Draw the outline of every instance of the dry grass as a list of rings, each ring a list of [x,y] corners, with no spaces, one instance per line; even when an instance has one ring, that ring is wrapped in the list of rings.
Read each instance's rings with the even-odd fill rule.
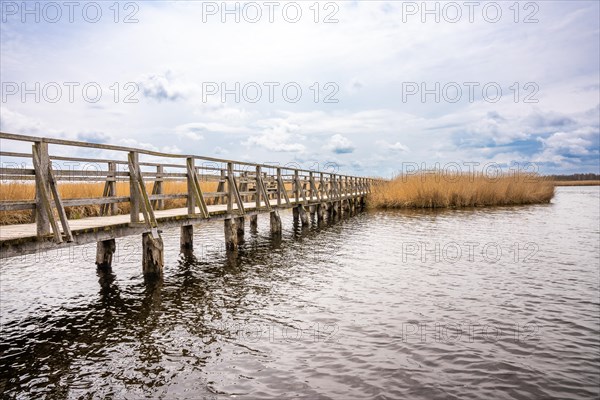
[[[558,184],[589,184],[594,181],[557,182],[530,174],[511,175],[493,179],[480,175],[447,175],[432,173],[426,173],[418,175],[399,177],[391,181],[376,184],[368,200],[368,206],[376,208],[435,208],[470,207],[548,203],[554,195],[554,186]],[[89,198],[97,198],[102,196],[105,183],[71,183],[63,182],[58,185],[62,199]],[[34,200],[35,188],[32,182],[0,182],[0,201]],[[0,225],[32,222],[32,210],[22,211],[0,211]],[[66,207],[68,219],[76,219],[100,215],[100,206],[96,205]],[[163,183],[163,194],[187,194],[187,183],[183,181],[168,181]],[[164,200],[165,209],[185,207],[186,199]],[[117,182],[117,196],[129,196],[129,182]],[[203,192],[216,192],[218,182],[201,182]],[[129,214],[129,203],[117,203],[117,214]],[[152,192],[152,184],[147,184],[148,193]],[[212,198],[208,203],[213,204]]]
[[[102,197],[105,183],[62,183],[58,184],[60,194],[62,199],[88,198],[95,198]],[[35,187],[33,183],[23,182],[0,182],[0,201],[34,200],[35,195]],[[0,211],[0,225],[24,223],[33,222],[31,209],[22,211]],[[100,216],[100,205],[89,205],[85,206],[65,207],[68,219],[78,219],[87,217]],[[163,194],[187,194],[187,183],[183,181],[168,181],[163,183]],[[165,209],[185,207],[186,199],[169,199],[164,201]],[[129,182],[117,182],[117,196],[129,196]],[[202,182],[201,187],[204,192],[216,192],[218,182]],[[129,203],[117,203],[117,214],[129,214]],[[146,184],[149,195],[152,190],[152,184]]]
[[[423,173],[418,175],[402,176],[390,181],[377,184],[368,199],[368,207],[379,208],[447,208],[516,205],[542,203],[548,203],[554,195],[554,187],[553,182],[533,174],[506,175],[494,179],[478,174],[461,174]]]
[[[600,184],[600,180],[577,180],[573,181],[553,181],[554,186],[599,186]]]

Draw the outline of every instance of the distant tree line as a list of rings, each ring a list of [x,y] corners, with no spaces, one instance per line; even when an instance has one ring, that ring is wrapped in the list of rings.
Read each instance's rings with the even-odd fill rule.
[[[577,181],[596,180],[600,180],[600,176],[599,174],[589,173],[576,173],[578,174],[564,175],[548,175],[549,178],[556,181]]]

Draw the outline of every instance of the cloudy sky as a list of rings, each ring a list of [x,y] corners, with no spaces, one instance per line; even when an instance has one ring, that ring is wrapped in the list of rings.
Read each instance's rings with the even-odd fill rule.
[[[78,2],[73,7],[63,3],[29,3],[2,1],[1,50],[2,97],[0,127],[3,132],[50,136],[143,147],[171,152],[280,164],[295,162],[307,168],[321,168],[334,162],[343,173],[389,176],[415,163],[429,168],[438,163],[520,165],[531,170],[531,161],[544,173],[599,172],[600,78],[600,10],[598,1],[478,2],[427,2],[390,1],[290,2],[161,2]],[[3,150],[14,146],[4,141]]]

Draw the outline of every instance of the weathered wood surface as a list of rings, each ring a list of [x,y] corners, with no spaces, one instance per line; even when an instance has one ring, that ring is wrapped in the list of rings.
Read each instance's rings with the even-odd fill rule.
[[[110,230],[111,226],[129,224],[131,219],[129,214],[116,215],[97,217],[90,217],[86,218],[69,220],[71,231],[74,235],[79,231],[88,231],[92,229],[102,228],[105,230]],[[23,239],[36,240],[36,223],[29,224],[24,224],[0,226],[0,242],[8,240]],[[153,211],[160,227],[162,221],[170,219],[188,216],[188,209],[186,207],[173,209]],[[227,205],[209,205],[207,207],[210,216],[226,216],[227,212]],[[257,210],[256,203],[252,202],[248,202],[243,204],[246,213]],[[272,198],[269,202],[271,207],[277,208],[277,200]],[[261,211],[266,211],[267,204],[263,200],[260,205]],[[195,212],[198,216],[202,215],[200,210],[197,206]],[[318,202],[317,198],[315,197],[308,201]],[[237,212],[237,207],[234,203],[232,210]],[[143,220],[143,216],[140,212],[139,220]],[[295,201],[291,199],[291,205],[295,205]],[[320,201],[327,201],[327,196]],[[287,208],[285,205],[278,208]],[[198,218],[198,223],[203,219]]]
[[[154,240],[144,239],[148,249],[147,262],[148,270],[158,271],[162,261],[160,257],[160,230],[164,228],[189,226],[216,219],[226,220],[226,234],[232,244],[243,237],[245,216],[251,216],[251,229],[257,229],[256,214],[270,212],[271,229],[274,233],[282,231],[278,209],[293,208],[295,217],[305,225],[309,223],[308,213],[322,220],[327,209],[337,214],[353,210],[353,204],[364,204],[364,198],[370,191],[373,179],[293,168],[191,155],[171,154],[127,147],[12,134],[0,132],[0,140],[31,142],[32,154],[0,151],[2,157],[26,158],[28,163],[10,163],[24,168],[0,168],[0,178],[4,181],[35,181],[35,200],[18,200],[0,201],[0,213],[32,209],[36,223],[0,226],[0,258],[65,247],[71,242],[76,245],[94,242],[106,242],[99,247],[99,264],[110,264],[110,240],[129,235],[150,233]],[[58,186],[63,182],[101,182],[104,189],[101,197],[91,198],[61,199]],[[121,152],[115,159],[70,157],[50,154],[48,144]],[[101,216],[68,220],[65,207],[99,205]],[[164,194],[163,183],[169,181],[188,182],[184,193]],[[187,199],[187,207],[164,210],[164,199]],[[192,246],[192,227],[183,229],[182,243],[186,248]],[[129,183],[129,196],[118,195],[117,181]],[[118,203],[129,203],[130,213],[126,215],[116,215]],[[140,155],[167,158],[166,162],[140,161]],[[202,183],[217,182],[216,192],[203,192]],[[62,167],[54,161],[67,161],[78,168]],[[87,170],[87,166],[79,167],[79,162],[92,163],[94,168]],[[166,167],[173,168],[177,172],[165,171]],[[175,159],[182,163],[176,164],[168,159]]]
[[[162,273],[164,264],[164,247],[162,238],[158,237],[154,237],[152,233],[147,232],[142,235],[143,250],[142,251],[142,260],[143,272],[146,277],[152,276],[157,277],[163,274]]]
[[[100,241],[97,244],[97,248],[96,265],[100,268],[110,268],[112,262],[113,256],[116,250],[116,243],[115,239],[108,239],[110,240]]]

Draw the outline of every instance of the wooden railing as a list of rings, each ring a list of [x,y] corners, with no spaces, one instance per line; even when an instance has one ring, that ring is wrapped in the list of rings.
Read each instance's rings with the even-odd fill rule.
[[[117,203],[129,203],[130,224],[146,224],[153,232],[158,226],[155,211],[164,209],[165,200],[185,199],[189,217],[198,218],[210,218],[209,205],[223,205],[231,217],[244,216],[245,204],[252,203],[256,209],[267,211],[274,207],[290,207],[294,205],[337,201],[369,193],[374,179],[267,164],[260,164],[193,155],[171,154],[130,147],[4,133],[0,133],[0,140],[27,142],[32,144],[32,153],[0,151],[0,156],[31,160],[24,168],[12,168],[3,164],[0,169],[0,180],[34,181],[35,185],[35,199],[15,201],[9,200],[0,201],[0,211],[32,210],[37,227],[37,237],[52,235],[57,243],[73,240],[65,208],[73,206],[99,205],[101,215],[109,215],[117,213]],[[60,182],[104,182],[103,197],[91,198],[62,199],[58,187]],[[114,158],[84,158],[50,154],[49,145],[96,149],[119,154]],[[187,192],[165,194],[163,184],[170,181],[186,182]],[[129,182],[129,195],[124,196],[117,193],[117,182]],[[216,184],[216,191],[206,192],[202,187],[205,182]],[[83,168],[63,168],[66,163],[87,163]],[[142,162],[139,157],[155,159]],[[146,183],[152,183],[152,189],[148,190]]]

